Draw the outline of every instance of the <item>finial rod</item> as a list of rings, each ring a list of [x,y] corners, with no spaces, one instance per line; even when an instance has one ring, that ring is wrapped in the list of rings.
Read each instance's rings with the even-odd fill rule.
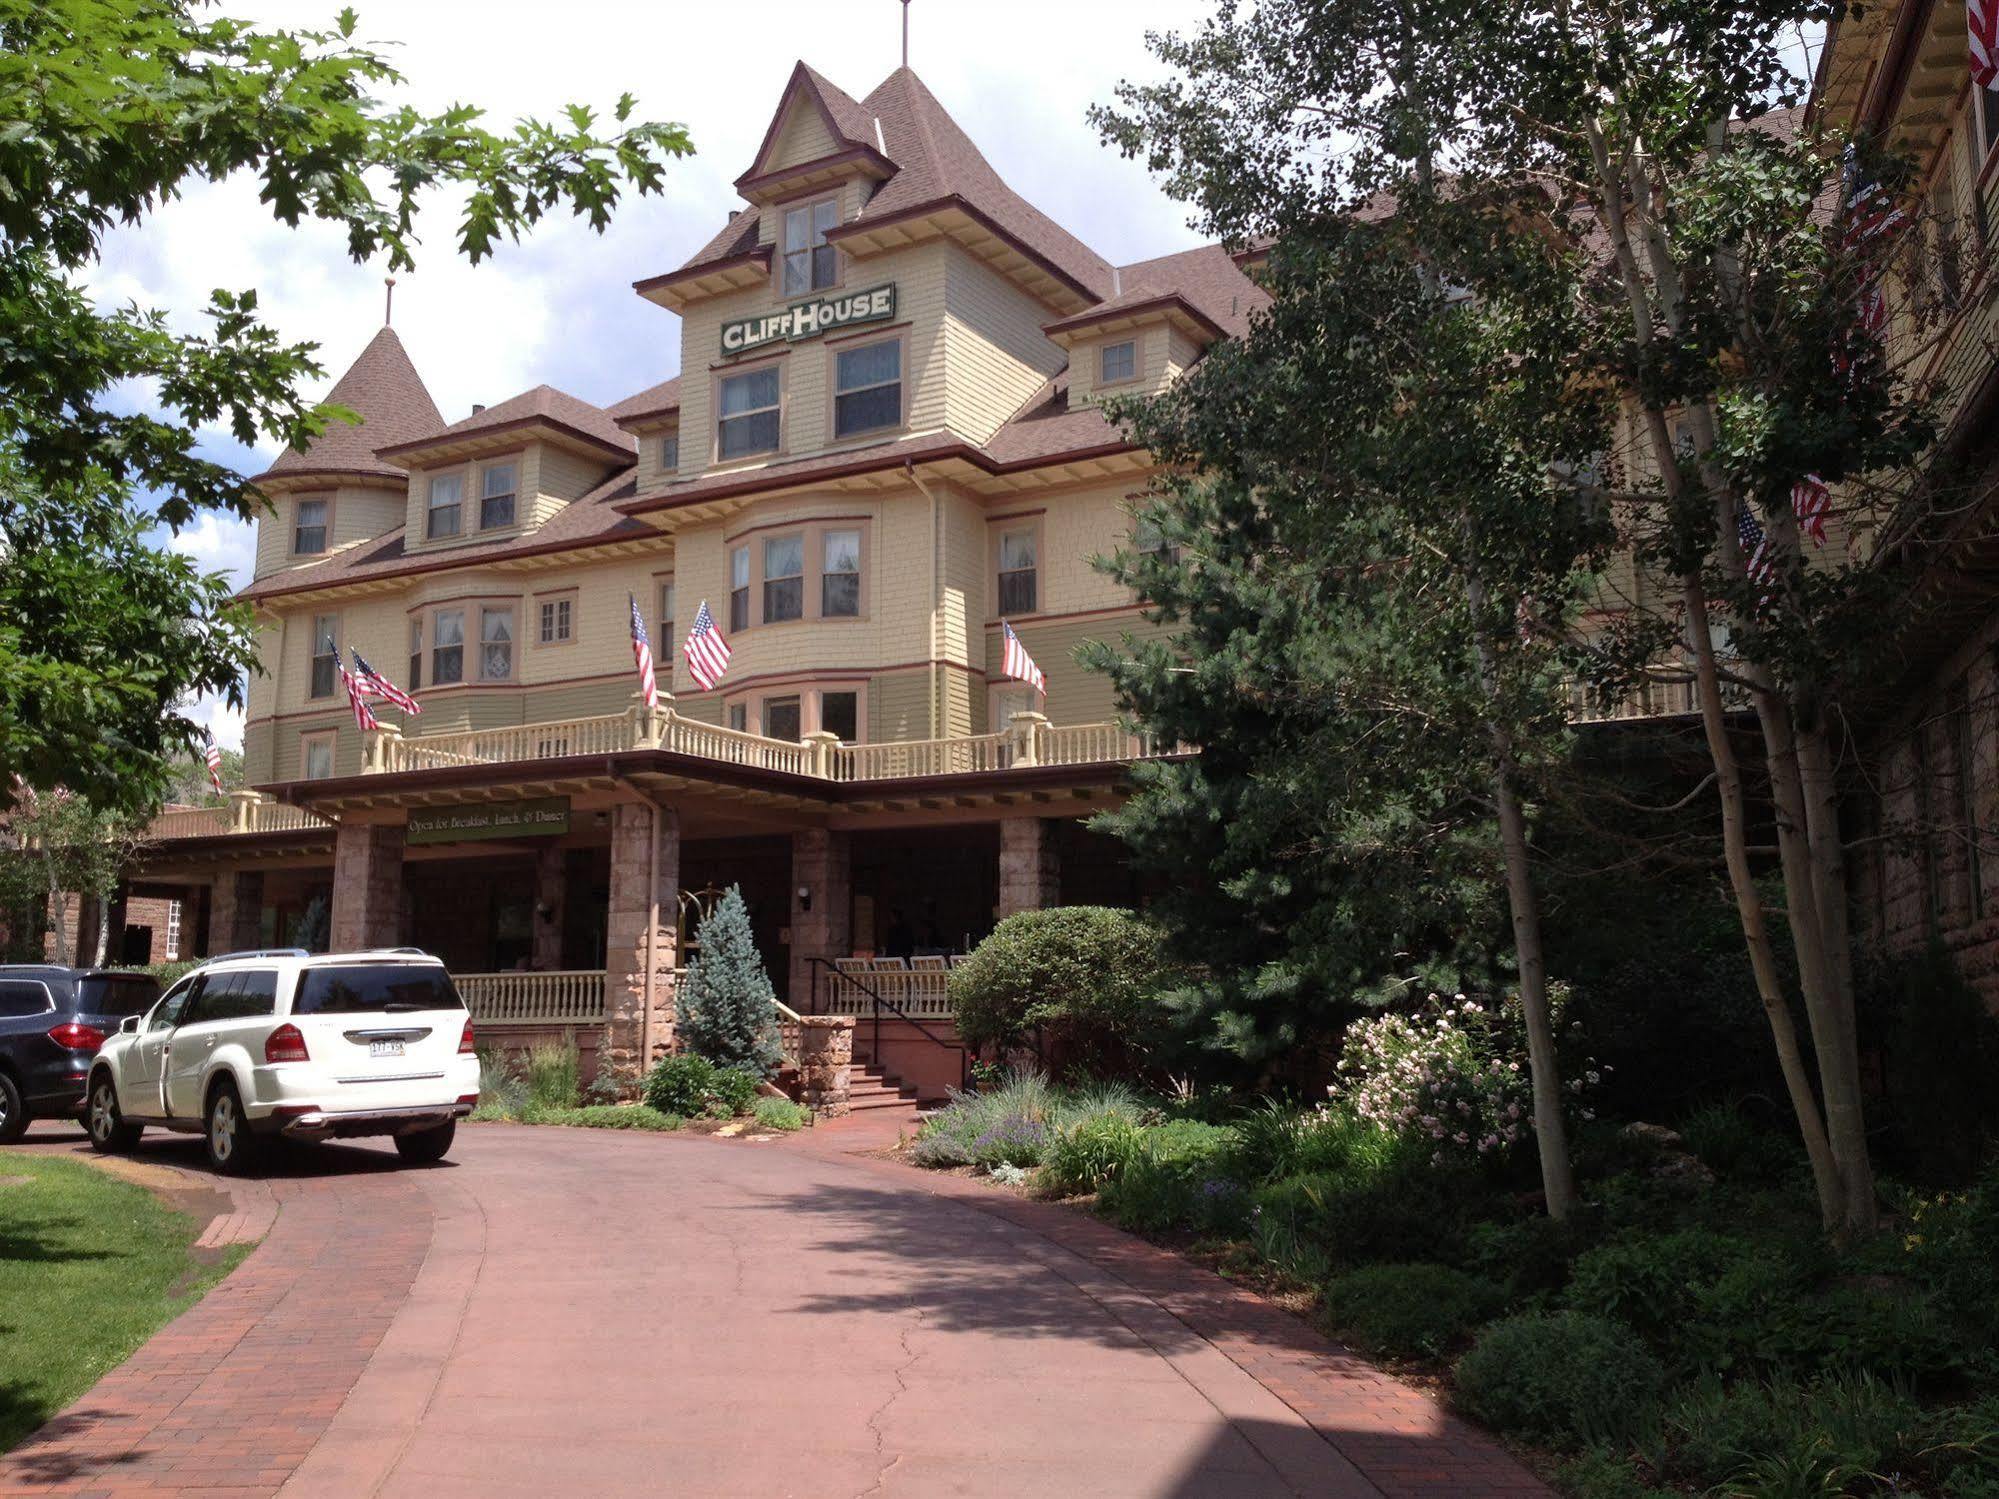
[[[902,67],[907,69],[909,65],[909,22],[910,0],[901,0],[902,6],[902,16],[901,57]]]
[[[392,275],[385,277],[385,302],[384,325],[388,326],[392,323],[393,294],[397,279]]]

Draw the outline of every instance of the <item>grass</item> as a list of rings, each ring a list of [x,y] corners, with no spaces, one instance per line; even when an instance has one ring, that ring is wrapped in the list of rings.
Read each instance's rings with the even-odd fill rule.
[[[87,1390],[238,1263],[247,1247],[198,1261],[191,1249],[202,1225],[139,1187],[77,1162],[8,1153],[0,1156],[0,1179],[24,1175],[28,1182],[0,1186],[0,1452],[8,1449]]]
[[[591,1105],[587,1106],[546,1109],[531,1107],[518,1117],[517,1122],[570,1127],[633,1130],[652,1132],[674,1131],[684,1127],[686,1121],[679,1115],[664,1113],[645,1105]]]

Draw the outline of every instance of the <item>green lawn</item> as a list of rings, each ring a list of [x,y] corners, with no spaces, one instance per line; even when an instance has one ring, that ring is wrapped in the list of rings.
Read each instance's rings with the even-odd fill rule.
[[[0,1451],[5,1451],[88,1389],[236,1264],[246,1250],[240,1247],[197,1261],[191,1248],[201,1226],[194,1218],[167,1207],[146,1190],[74,1161],[0,1151]]]

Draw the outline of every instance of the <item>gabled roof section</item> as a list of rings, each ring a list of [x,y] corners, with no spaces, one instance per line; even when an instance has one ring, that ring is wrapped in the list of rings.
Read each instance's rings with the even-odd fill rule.
[[[750,167],[735,182],[739,190],[746,190],[760,179],[780,174],[774,158],[786,124],[800,108],[814,111],[834,146],[833,156],[858,153],[893,171],[893,167],[882,154],[872,112],[800,60],[795,66]]]
[[[675,413],[680,407],[681,377],[675,377],[621,400],[609,408],[606,414],[622,427]]]
[[[1167,315],[1200,338],[1239,337],[1248,331],[1251,315],[1270,303],[1270,296],[1245,275],[1234,257],[1218,243],[1121,267],[1117,276],[1120,292],[1080,312],[1043,326],[1051,336],[1155,314]]]
[[[432,449],[536,427],[552,430],[582,444],[600,449],[610,458],[629,461],[634,453],[634,442],[604,410],[544,384],[416,440],[381,449],[384,457],[408,457]]]
[[[259,480],[300,480],[312,477],[379,478],[398,485],[406,481],[405,473],[376,456],[382,447],[420,440],[439,432],[445,423],[395,331],[385,324],[328,393],[327,403],[351,408],[363,419],[358,425],[336,420],[303,450],[287,449]]]

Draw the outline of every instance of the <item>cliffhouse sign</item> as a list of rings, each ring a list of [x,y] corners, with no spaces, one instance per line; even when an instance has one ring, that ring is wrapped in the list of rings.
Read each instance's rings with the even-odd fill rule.
[[[804,341],[845,327],[891,319],[896,315],[896,286],[891,284],[868,290],[797,303],[776,312],[725,322],[719,331],[722,354],[735,355],[773,343]]]

